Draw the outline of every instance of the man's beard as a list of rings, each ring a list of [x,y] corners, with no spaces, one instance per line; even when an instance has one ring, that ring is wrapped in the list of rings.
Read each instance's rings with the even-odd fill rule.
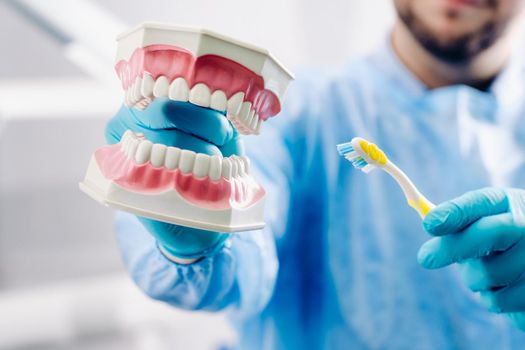
[[[445,42],[439,40],[439,38],[435,35],[414,15],[409,8],[404,12],[399,11],[399,16],[408,29],[419,43],[432,55],[442,61],[453,64],[463,64],[467,63],[481,52],[493,45],[503,32],[503,26],[490,22],[477,31],[472,33],[466,34],[453,40]]]

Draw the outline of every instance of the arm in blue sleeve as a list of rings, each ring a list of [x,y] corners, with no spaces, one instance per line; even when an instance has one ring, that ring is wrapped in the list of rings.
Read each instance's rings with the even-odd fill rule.
[[[185,309],[195,309],[218,310],[232,304],[248,312],[256,312],[264,306],[271,295],[277,270],[277,261],[273,239],[270,230],[245,232],[233,235],[226,242],[224,247],[214,255],[189,265],[183,265],[172,262],[162,255],[155,240],[132,214],[118,213],[116,223],[117,240],[122,252],[124,264],[135,282],[148,296]]]
[[[284,233],[288,216],[291,177],[292,169],[290,153],[285,138],[281,134],[280,128],[268,127],[259,138],[251,138],[246,149],[252,163],[251,167],[256,179],[262,183],[266,191],[266,227],[262,230],[234,233],[226,241],[224,247],[211,256],[189,265],[182,265],[170,261],[161,254],[155,240],[133,215],[122,213],[117,214],[116,233],[126,267],[137,285],[150,297],[167,302],[175,306],[187,309],[219,310],[229,306],[235,307],[241,316],[259,312],[266,306],[272,294],[278,270],[278,262],[275,245],[275,235],[280,236]]]

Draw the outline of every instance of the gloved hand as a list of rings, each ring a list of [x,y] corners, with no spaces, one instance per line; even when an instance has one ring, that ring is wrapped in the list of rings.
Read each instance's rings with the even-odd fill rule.
[[[111,144],[118,142],[125,131],[129,129],[135,132],[142,132],[146,138],[154,143],[160,143],[211,155],[222,155],[226,157],[233,154],[242,155],[243,149],[238,134],[224,114],[211,109],[199,107],[189,103],[172,101],[166,98],[157,98],[143,111],[123,106],[107,125],[106,130],[106,141]],[[163,254],[171,260],[180,263],[191,263],[202,257],[209,256],[222,247],[229,234],[201,230],[175,225],[144,218],[139,218],[141,222],[156,239]]]
[[[491,311],[506,314],[518,328],[525,330],[525,191],[517,189],[486,188],[466,193],[462,196],[439,205],[426,216],[423,222],[424,228],[432,235],[437,236],[424,243],[418,252],[418,261],[424,268],[435,269],[455,263],[459,263],[463,280],[472,291],[480,293],[482,303]]]

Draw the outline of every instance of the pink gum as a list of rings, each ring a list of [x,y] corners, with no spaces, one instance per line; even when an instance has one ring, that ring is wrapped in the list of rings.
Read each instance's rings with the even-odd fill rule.
[[[212,209],[227,209],[232,207],[241,208],[247,207],[255,203],[264,196],[265,190],[251,177],[245,176],[241,179],[232,178],[230,181],[222,177],[217,181],[213,181],[208,178],[197,178],[191,174],[182,174],[178,169],[170,170],[163,167],[159,168],[153,167],[150,162],[143,164],[136,164],[134,160],[129,159],[121,150],[119,143],[114,145],[100,148],[95,152],[95,158],[104,177],[115,182],[120,186],[131,191],[152,194],[159,193],[174,189],[186,200],[200,207]]]
[[[137,76],[143,76],[144,72],[150,73],[155,80],[160,76],[165,76],[170,82],[179,77],[183,77],[191,87],[199,83],[204,83],[209,87],[211,92],[219,89],[226,93],[227,98],[240,91],[245,92],[245,101],[250,101],[259,117],[265,120],[277,114],[280,110],[280,104],[276,94],[264,88],[264,82],[263,78],[235,61],[216,55],[206,55],[195,57],[188,50],[170,45],[151,45],[143,48],[137,48],[133,53],[129,61],[121,60],[116,64],[115,68],[121,80],[123,88],[126,89],[133,84]]]

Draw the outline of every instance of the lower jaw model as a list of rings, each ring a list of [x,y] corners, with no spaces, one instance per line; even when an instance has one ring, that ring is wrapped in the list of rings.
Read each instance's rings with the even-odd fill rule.
[[[227,157],[197,153],[189,150],[153,143],[140,134],[127,130],[118,144],[100,147],[92,156],[84,181],[80,183],[81,190],[100,202],[137,215],[175,224],[212,231],[231,232],[258,229],[264,227],[264,190],[250,174],[250,162],[247,157],[234,155]],[[120,37],[116,68],[125,91],[125,105],[143,110],[156,98],[166,98],[216,110],[225,114],[235,128],[242,134],[258,134],[264,121],[279,112],[281,99],[292,76],[265,51],[210,32],[157,24],[143,24]]]

